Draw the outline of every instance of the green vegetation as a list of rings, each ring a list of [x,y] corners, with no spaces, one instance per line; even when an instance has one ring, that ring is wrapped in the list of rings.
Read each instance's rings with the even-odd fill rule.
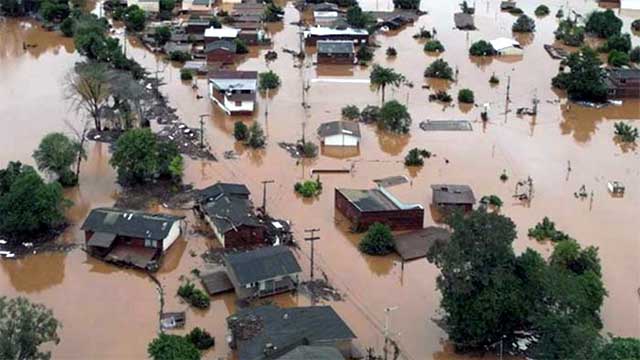
[[[60,30],[65,37],[72,37],[74,32],[75,22],[73,18],[69,17],[68,17],[60,23]]]
[[[500,176],[499,178],[502,182],[506,182],[509,178],[509,177],[506,172],[506,170],[503,170],[503,171]]]
[[[266,138],[264,132],[262,128],[258,122],[254,122],[249,129],[249,137],[247,141],[247,145],[255,149],[258,148],[263,148],[266,144]]]
[[[544,5],[540,5],[535,9],[534,14],[539,17],[548,16],[546,15],[550,14],[550,10],[549,7],[543,4]]]
[[[193,79],[194,75],[192,70],[183,68],[183,69],[180,70],[180,79],[183,81],[190,81]]]
[[[165,45],[171,38],[171,31],[169,27],[167,26],[163,26],[156,28],[153,37],[158,45],[161,46]]]
[[[341,109],[341,114],[343,119],[354,121],[359,119],[360,115],[360,111],[357,106],[353,105],[347,105]]]
[[[409,132],[412,120],[410,115],[406,107],[395,100],[392,100],[387,102],[381,107],[378,125],[382,129],[396,133],[405,134]]]
[[[5,169],[0,170],[0,214],[0,233],[12,235],[26,236],[38,234],[49,230],[64,223],[65,219],[64,214],[65,209],[70,205],[70,201],[64,199],[61,185],[57,182],[46,184],[37,172],[32,167],[23,165],[19,162],[10,162]]]
[[[628,65],[630,61],[629,55],[626,53],[621,51],[615,50],[614,50],[609,53],[607,60],[607,63],[612,66],[615,67],[620,67]]]
[[[147,350],[150,358],[154,360],[200,360],[201,356],[196,346],[184,337],[176,335],[169,335],[162,333],[150,343]]]
[[[194,345],[197,349],[201,350],[205,350],[210,348],[214,346],[215,342],[214,338],[206,330],[196,327],[186,335],[185,334],[185,338]]]
[[[238,38],[234,39],[234,41],[236,47],[236,54],[245,54],[249,53],[249,49],[245,42],[242,40]]]
[[[629,53],[629,57],[630,61],[636,63],[640,63],[640,46],[635,46]]]
[[[614,337],[604,342],[598,353],[597,359],[602,360],[623,360],[640,359],[640,339],[634,338],[628,338]]]
[[[585,27],[580,25],[575,21],[568,18],[560,21],[558,27],[554,33],[556,39],[562,41],[563,44],[570,46],[580,46],[583,44],[585,37]]]
[[[537,223],[534,227],[528,230],[528,236],[537,240],[540,241],[548,239],[554,242],[569,240],[570,238],[567,234],[555,228],[555,223],[548,218],[549,217],[544,217],[541,222]]]
[[[1,295],[0,300],[0,359],[51,359],[51,345],[57,345],[60,340],[57,333],[60,323],[55,319],[51,310],[40,304],[34,304],[24,297],[10,298]],[[45,343],[47,351],[43,351],[39,349]]]
[[[392,68],[383,67],[377,64],[374,64],[370,74],[370,83],[372,88],[376,91],[381,90],[381,100],[383,104],[385,101],[385,90],[388,85],[392,86],[397,88],[402,85],[406,81],[405,77],[401,74],[397,72]]]
[[[543,359],[593,359],[583,355],[599,343],[599,331],[602,327],[599,314],[606,291],[602,283],[600,263],[596,247],[582,249],[573,239],[558,242],[548,261],[530,248],[517,256],[512,246],[517,234],[514,223],[508,218],[497,213],[478,210],[465,215],[455,214],[447,220],[453,231],[450,241],[436,243],[428,252],[427,258],[441,270],[436,283],[442,297],[440,304],[444,314],[441,321],[457,351],[473,351],[491,348],[498,342],[503,343],[505,354],[518,349],[517,340],[533,337],[538,339],[530,344],[524,355],[530,358]]]
[[[270,90],[274,90],[280,87],[281,81],[278,75],[274,71],[268,70],[270,71],[259,73],[259,89],[263,91]]]
[[[472,90],[468,89],[461,89],[458,93],[458,100],[460,103],[473,104],[474,102],[474,94]]]
[[[424,158],[431,158],[431,152],[427,150],[418,148],[412,148],[405,157],[404,162],[405,166],[424,166]]]
[[[616,50],[621,52],[628,53],[631,49],[632,45],[631,38],[629,34],[617,34],[609,37],[604,45],[600,50],[604,52]]]
[[[498,77],[493,73],[490,78],[489,81],[490,84],[495,85],[499,84],[500,81]]]
[[[535,32],[536,27],[535,22],[533,19],[528,16],[523,14],[519,16],[512,26],[512,31],[515,32],[528,33]]]
[[[621,121],[614,124],[615,134],[618,138],[624,142],[632,143],[637,140],[639,136],[639,132],[637,127],[634,127],[624,122]]]
[[[299,149],[303,158],[313,158],[317,156],[318,152],[318,146],[310,141],[306,141],[302,142],[302,140],[299,145]]]
[[[433,78],[438,78],[442,79],[453,80],[453,70],[445,60],[441,59],[437,59],[428,66],[424,72],[424,77]]]
[[[184,299],[188,303],[193,306],[200,309],[207,309],[210,304],[210,299],[208,295],[202,290],[195,287],[195,284],[188,280],[178,288],[177,295]]]
[[[272,2],[269,2],[264,11],[263,16],[263,20],[266,22],[277,22],[281,20],[284,14],[284,10],[279,6]]]
[[[614,12],[610,9],[603,11],[595,11],[589,14],[586,19],[585,28],[587,32],[595,35],[601,38],[608,38],[614,35],[620,34],[623,24],[622,20],[616,16]]]
[[[372,105],[368,105],[364,107],[360,113],[360,120],[365,123],[378,123],[380,120],[380,107],[378,106]]]
[[[375,17],[371,14],[367,12],[363,12],[359,5],[354,5],[349,8],[346,13],[346,21],[351,27],[356,28],[363,29],[368,28],[373,25],[376,21]]]
[[[420,28],[417,33],[413,35],[413,38],[416,39],[431,39],[432,37],[432,36],[431,32],[424,27],[420,27]]]
[[[630,27],[631,27],[631,30],[635,32],[640,32],[640,19],[635,19],[637,20],[633,20]]]
[[[50,133],[43,138],[40,143],[38,148],[33,152],[33,157],[39,170],[55,175],[62,186],[73,186],[77,184],[78,179],[76,174],[71,170],[71,166],[75,163],[79,156],[86,158],[86,155],[79,142],[73,140],[61,133]]]
[[[126,8],[123,15],[123,19],[125,23],[127,30],[137,32],[144,30],[145,26],[146,19],[146,15],[144,11],[136,5],[133,5]]]
[[[521,8],[517,7],[514,7],[510,9],[509,8],[508,12],[513,15],[520,15],[524,13],[524,12]]]
[[[579,100],[599,102],[606,100],[607,94],[607,89],[605,84],[603,71],[600,67],[601,63],[595,51],[587,47],[583,47],[580,51],[572,53],[563,63],[570,68],[570,72],[562,72],[552,79],[552,85],[560,89],[566,89],[571,100]]]
[[[119,181],[123,183],[137,184],[146,183],[157,177],[163,177],[180,178],[182,174],[176,174],[171,171],[170,164],[175,161],[176,157],[181,157],[177,147],[174,143],[159,141],[149,128],[138,128],[126,131],[116,142],[114,151],[110,163],[113,167],[117,169]]]
[[[501,208],[503,205],[503,201],[496,195],[487,195],[489,196],[484,196],[480,199],[480,203],[486,206],[488,205],[493,206],[497,208]]]
[[[306,180],[302,182],[296,182],[294,186],[294,191],[301,195],[305,198],[309,198],[317,196],[321,193],[322,189],[322,184],[319,178],[315,180]]]
[[[395,8],[400,9],[419,9],[420,1],[421,0],[393,0],[393,1]]]
[[[397,56],[397,51],[393,46],[392,48],[391,46],[386,49],[386,53],[387,57],[393,57]]]
[[[39,12],[43,19],[50,22],[58,22],[62,21],[67,18],[70,14],[70,10],[68,1],[62,0],[44,0],[40,3]]]
[[[436,40],[430,40],[425,43],[424,47],[424,51],[427,52],[444,52],[445,50],[444,46],[442,45],[440,41]]]
[[[496,50],[492,47],[490,43],[484,40],[480,40],[475,42],[474,42],[469,49],[469,54],[473,56],[492,56],[496,54]]]
[[[429,96],[429,100],[432,101],[439,101],[447,103],[449,103],[453,100],[452,96],[445,91],[441,90],[439,90],[434,94],[430,94]]]
[[[387,225],[379,223],[374,223],[369,228],[367,232],[359,243],[359,250],[364,253],[370,255],[382,256],[391,253],[394,249],[393,236],[390,229]]]
[[[169,12],[174,10],[176,3],[176,1],[174,0],[160,0],[159,3],[159,7],[161,11],[169,11]]]
[[[242,122],[237,120],[234,124],[234,129],[233,133],[234,137],[237,141],[247,141],[250,136],[249,128]]]
[[[357,51],[356,56],[360,65],[365,65],[372,60],[374,56],[374,52],[371,50],[369,46],[365,45],[361,45]]]
[[[177,50],[175,51],[171,51],[168,55],[169,60],[174,61],[181,62],[185,62],[191,60],[192,58],[191,54],[187,52]]]

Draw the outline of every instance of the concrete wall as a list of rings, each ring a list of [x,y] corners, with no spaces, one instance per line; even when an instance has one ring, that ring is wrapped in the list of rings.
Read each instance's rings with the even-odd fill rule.
[[[324,138],[323,142],[325,146],[359,146],[359,138],[351,135],[339,134],[340,135],[335,135]]]

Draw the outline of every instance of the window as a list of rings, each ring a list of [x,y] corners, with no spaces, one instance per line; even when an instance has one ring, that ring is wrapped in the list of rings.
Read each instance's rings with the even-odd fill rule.
[[[157,246],[157,241],[155,240],[145,239],[145,242],[144,246],[147,247],[152,248],[156,248]]]
[[[235,101],[235,106],[238,107],[242,106],[242,101]]]

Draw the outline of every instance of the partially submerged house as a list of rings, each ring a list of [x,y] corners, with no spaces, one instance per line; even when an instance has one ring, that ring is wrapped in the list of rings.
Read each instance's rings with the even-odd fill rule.
[[[340,17],[340,13],[336,10],[331,10],[327,11],[323,10],[313,10],[314,21],[317,26],[330,26],[334,24]]]
[[[337,349],[343,357],[348,358],[352,357],[353,339],[357,338],[348,326],[330,306],[280,308],[272,305],[268,305],[244,309],[227,318],[227,323],[231,333],[230,342],[230,347],[237,350],[238,360],[262,360],[279,359],[302,346],[321,347],[331,347]],[[305,357],[293,357],[297,359],[314,359]]]
[[[605,83],[607,87],[607,91],[608,97],[613,99],[622,98],[640,98],[640,69],[611,68],[606,71],[606,76]]]
[[[217,28],[213,27],[206,28],[204,34],[204,39],[205,43],[208,43],[220,40],[227,40],[232,41],[237,38],[240,31],[239,29],[228,27]]]
[[[367,30],[361,29],[346,28],[342,29],[325,27],[312,27],[308,30],[304,31],[305,45],[315,45],[320,40],[333,40],[350,41],[356,44],[366,44],[369,40],[369,34]]]
[[[208,13],[212,10],[212,6],[215,1],[209,0],[182,0],[182,12],[199,12]]]
[[[229,71],[225,70],[212,72],[209,77],[208,85],[209,89],[209,95],[212,101],[222,108],[228,115],[236,115],[249,114],[253,113],[255,106],[257,87],[257,71]]]
[[[130,6],[137,5],[138,7],[146,12],[156,13],[159,12],[159,0],[127,0],[127,4],[128,8]]]
[[[353,65],[355,60],[355,52],[354,45],[352,41],[321,40],[317,42],[317,64],[346,64]]]
[[[230,64],[234,63],[236,57],[236,53],[237,47],[235,42],[230,40],[219,40],[210,42],[205,45],[204,53],[206,57],[208,63],[213,63]]]
[[[426,257],[427,254],[430,248],[439,242],[448,242],[451,236],[451,232],[447,229],[439,227],[430,226],[423,229],[409,232],[394,236],[393,240],[395,249],[402,259],[404,261],[410,261]]]
[[[285,246],[275,246],[271,247],[264,247],[249,251],[224,255],[224,262],[228,276],[235,289],[237,295],[239,299],[258,298],[295,290],[300,282],[299,277],[302,271],[291,250]]]
[[[363,231],[367,230],[369,226],[376,222],[386,224],[393,230],[413,230],[422,229],[424,216],[424,207],[418,204],[404,204],[384,188],[380,186],[374,189],[368,190],[335,188],[335,207],[346,217],[352,222],[352,228],[356,231]]]
[[[335,121],[321,124],[317,131],[323,145],[328,146],[358,146],[361,138],[359,123],[354,121]]]
[[[153,214],[130,210],[111,208],[96,208],[91,211],[80,229],[84,231],[87,250],[90,254],[108,261],[125,264],[147,269],[153,269],[157,267],[159,258],[175,241],[181,234],[184,217],[165,214]]]
[[[498,39],[491,40],[490,44],[493,48],[496,51],[497,55],[523,55],[523,49],[518,41],[508,38],[496,38]]]
[[[449,211],[454,210],[460,210],[464,212],[471,211],[476,201],[473,191],[469,186],[465,185],[439,184],[431,185],[432,193],[432,204],[440,208]]]
[[[461,12],[459,13],[455,13],[454,16],[454,22],[457,29],[464,30],[473,30],[477,27],[475,27],[473,15],[471,14]]]
[[[211,228],[224,248],[242,248],[265,245],[265,226],[255,213],[253,205],[249,199],[249,191],[244,185],[236,184],[218,183],[201,191],[200,195],[197,200],[196,210]]]

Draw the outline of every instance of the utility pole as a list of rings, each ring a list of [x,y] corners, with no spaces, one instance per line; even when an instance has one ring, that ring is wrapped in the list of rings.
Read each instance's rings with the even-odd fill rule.
[[[510,81],[511,77],[509,74],[508,79],[507,85],[506,100],[507,105],[510,101]]]
[[[204,118],[211,116],[208,114],[202,114],[199,116],[200,122],[200,147],[203,148],[204,148]]]
[[[315,229],[305,229],[304,231],[305,233],[309,233],[310,235],[309,237],[305,237],[304,241],[310,241],[311,243],[311,255],[310,262],[311,260],[310,275],[312,281],[314,278],[314,245],[315,241],[320,239],[320,237],[318,236],[314,236],[315,232],[319,232],[321,230],[317,228],[313,228]]]
[[[266,201],[267,185],[275,182],[274,180],[266,180],[261,182],[263,185],[263,201],[262,206],[263,214],[265,215],[267,214],[266,209]]]
[[[390,328],[389,328],[391,312],[392,312],[398,309],[400,307],[394,306],[396,307],[389,307],[385,308],[385,323],[383,331],[384,331],[384,346],[383,348],[384,360],[388,360],[388,346],[390,335]]]

